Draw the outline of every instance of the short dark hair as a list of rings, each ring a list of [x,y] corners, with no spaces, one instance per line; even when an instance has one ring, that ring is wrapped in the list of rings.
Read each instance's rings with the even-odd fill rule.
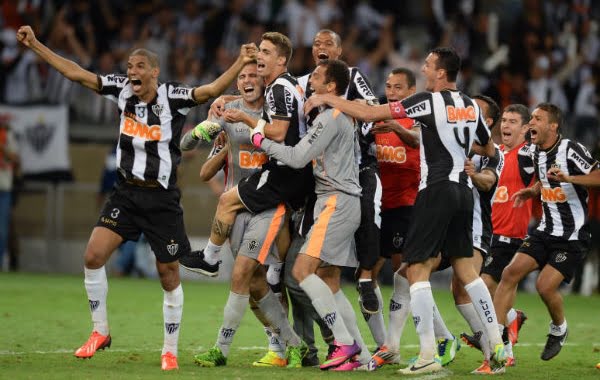
[[[293,50],[292,48],[292,44],[289,38],[283,34],[278,32],[267,32],[262,35],[261,40],[268,40],[276,46],[279,56],[283,56],[286,57],[286,67],[290,63],[292,55]]]
[[[316,38],[316,35],[324,33],[330,34],[333,38],[337,46],[341,47],[342,46],[342,42],[341,38],[338,33],[330,29],[320,29],[315,35]]]
[[[528,107],[522,104],[509,104],[503,111],[504,113],[508,112],[515,113],[519,114],[522,120],[522,124],[528,124],[529,120],[531,119],[531,115],[529,111]]]
[[[485,102],[487,106],[484,117],[492,119],[492,125],[489,126],[489,130],[495,127],[500,119],[501,113],[500,109],[498,105],[491,97],[482,94],[478,94],[474,96],[473,95],[472,99],[477,99],[481,100]]]
[[[155,53],[147,49],[143,48],[135,48],[129,55],[129,57],[136,56],[143,56],[147,58],[149,62],[151,67],[159,67],[159,62],[158,55]]]
[[[449,82],[456,82],[457,77],[459,71],[461,67],[461,60],[457,52],[453,48],[449,47],[436,47],[429,52],[432,54],[434,54],[438,56],[436,67],[438,69],[444,69],[447,74],[447,78]]]
[[[409,88],[416,87],[416,78],[414,73],[412,70],[402,67],[398,67],[400,68],[394,68],[390,73],[394,75],[398,75],[402,74],[406,76],[407,82]]]
[[[558,130],[560,130],[563,124],[563,114],[560,108],[554,104],[546,102],[538,104],[535,108],[541,109],[548,113],[549,117],[549,121],[552,123],[558,123]]]
[[[336,85],[336,95],[341,95],[345,93],[350,81],[350,76],[349,69],[347,65],[344,61],[333,59],[326,59],[319,62],[318,66],[325,66],[326,70],[325,75],[325,83],[334,82]]]

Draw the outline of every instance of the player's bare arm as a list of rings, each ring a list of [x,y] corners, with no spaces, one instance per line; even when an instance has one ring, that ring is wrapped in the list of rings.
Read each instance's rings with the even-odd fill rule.
[[[234,109],[229,109],[224,112],[224,120],[231,123],[238,122],[242,122],[252,129],[256,128],[261,120],[265,122],[264,127],[264,136],[274,141],[279,142],[283,142],[290,124],[289,120],[273,119],[272,123],[267,123],[262,119],[257,119],[249,115],[242,111]]]
[[[493,157],[495,156],[495,148],[493,140],[492,141],[491,137],[486,145],[481,145],[477,143],[473,143],[471,148],[471,152],[482,156]]]
[[[76,82],[97,92],[100,88],[97,75],[83,68],[75,62],[67,59],[57,54],[42,43],[36,38],[35,34],[30,26],[24,25],[19,28],[16,35],[17,40],[25,46],[33,51],[42,59],[58,71],[68,79]]]
[[[575,185],[580,185],[588,187],[600,187],[600,171],[598,167],[592,171],[588,174],[582,175],[568,175],[558,168],[551,168],[547,173],[549,179],[552,180],[562,182],[571,183]]]
[[[207,182],[213,178],[221,168],[225,165],[228,152],[229,152],[229,145],[227,144],[221,151],[207,160],[202,166],[199,173],[200,178],[203,182]]]
[[[512,207],[520,207],[530,198],[537,196],[541,193],[541,182],[537,181],[535,184],[527,188],[522,189],[513,194],[510,199],[514,202]]]
[[[419,147],[420,139],[420,128],[419,124],[415,124],[411,129],[407,129],[394,120],[384,120],[386,121],[373,125],[370,132],[375,134],[380,133],[384,133],[393,132],[406,144],[411,148],[415,148]]]
[[[256,60],[257,46],[253,43],[245,44],[240,48],[240,54],[236,60],[224,73],[211,83],[194,88],[193,95],[197,103],[203,103],[207,101],[211,98],[216,97],[223,93],[236,78],[238,74],[246,63],[252,62]]]
[[[466,174],[470,177],[473,184],[478,190],[485,191],[490,191],[496,182],[498,178],[494,170],[487,168],[482,169],[480,172],[476,172],[475,165],[470,159],[465,159],[465,170]]]

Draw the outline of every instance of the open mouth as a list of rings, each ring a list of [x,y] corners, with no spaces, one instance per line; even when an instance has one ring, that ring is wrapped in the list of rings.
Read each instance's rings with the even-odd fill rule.
[[[318,59],[323,60],[327,59],[329,58],[328,54],[327,54],[323,52],[322,52],[318,54]]]
[[[533,129],[530,129],[530,134],[532,138],[533,138],[537,137],[538,131]]]
[[[257,63],[257,68],[259,69],[263,69],[265,68],[265,64],[263,63]]]
[[[245,93],[249,93],[254,91],[254,87],[250,86],[247,86],[243,88],[243,90]]]
[[[131,79],[131,82],[130,80],[133,89],[136,91],[140,89],[142,85],[142,81],[139,79]]]

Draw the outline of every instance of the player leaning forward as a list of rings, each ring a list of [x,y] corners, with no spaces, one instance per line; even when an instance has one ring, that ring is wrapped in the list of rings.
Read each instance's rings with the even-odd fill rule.
[[[292,167],[300,168],[313,160],[313,173],[315,178],[317,199],[314,209],[315,221],[294,264],[293,275],[310,298],[317,312],[332,330],[335,338],[335,350],[322,365],[320,369],[352,370],[362,364],[353,360],[354,356],[360,354],[362,339],[356,327],[356,317],[352,307],[340,287],[340,266],[357,266],[357,260],[350,248],[354,234],[360,223],[360,198],[361,190],[358,179],[358,167],[355,155],[358,142],[352,119],[338,110],[330,108],[323,108],[305,137],[295,147],[289,147],[264,138],[260,126],[254,129],[252,139],[254,144],[261,147],[267,154]],[[337,60],[325,60],[320,62],[310,79],[310,84],[316,93],[329,93],[338,96],[343,95],[348,84],[349,76],[346,64]]]
[[[185,232],[182,210],[179,203],[181,193],[177,187],[176,169],[181,159],[179,143],[186,114],[190,108],[222,93],[232,82],[245,63],[255,59],[256,46],[252,44],[242,46],[240,56],[226,72],[210,84],[193,88],[183,87],[173,82],[157,83],[160,70],[156,54],[144,49],[136,49],[130,54],[127,64],[127,74],[97,75],[56,54],[36,39],[30,26],[21,26],[17,33],[17,39],[67,78],[95,91],[118,104],[120,115],[120,132],[117,153],[117,167],[119,175],[116,186],[102,209],[99,219],[90,237],[84,256],[85,285],[93,322],[93,331],[88,341],[75,352],[77,358],[91,358],[97,350],[111,346],[106,304],[108,284],[104,265],[112,253],[125,240],[137,240],[143,231],[157,259],[157,268],[163,289],[164,341],[161,360],[163,370],[178,369],[177,354],[179,328],[183,306],[183,293],[179,276],[179,255],[190,252],[190,245]]]

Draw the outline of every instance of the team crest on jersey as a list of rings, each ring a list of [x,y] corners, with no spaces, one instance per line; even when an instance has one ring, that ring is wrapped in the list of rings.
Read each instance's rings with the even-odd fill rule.
[[[167,250],[171,256],[173,256],[177,254],[179,246],[178,247],[178,243],[174,243],[173,239],[171,242],[172,243],[167,245]]]
[[[165,323],[165,329],[168,334],[172,334],[176,332],[178,329],[180,324],[178,323]]]
[[[555,257],[555,261],[556,263],[560,263],[565,261],[567,260],[567,256],[566,252],[559,252]]]
[[[161,104],[156,104],[151,106],[152,112],[158,117],[160,117],[162,113],[164,106]]]
[[[145,118],[146,114],[146,105],[136,105],[135,108],[136,115],[137,117],[142,119]]]

